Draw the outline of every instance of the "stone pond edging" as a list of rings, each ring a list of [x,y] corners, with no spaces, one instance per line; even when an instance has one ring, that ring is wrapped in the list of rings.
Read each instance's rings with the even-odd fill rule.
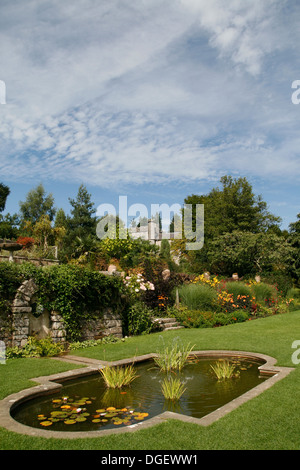
[[[72,355],[55,358],[66,362],[75,363],[84,367],[65,372],[31,379],[39,385],[10,395],[0,401],[0,426],[10,431],[36,437],[67,439],[101,437],[107,435],[134,431],[147,428],[169,419],[175,419],[204,426],[208,426],[249,400],[257,396],[288,375],[295,368],[276,366],[276,359],[264,354],[240,351],[214,350],[193,351],[192,355],[204,358],[216,358],[232,356],[255,359],[265,361],[259,368],[261,375],[270,376],[267,380],[216,410],[201,418],[195,418],[168,411],[144,421],[127,427],[107,430],[70,432],[66,431],[54,431],[30,427],[17,422],[11,415],[11,411],[18,405],[38,396],[54,393],[62,387],[62,383],[68,380],[95,374],[101,368],[107,366],[122,365],[146,361],[153,358],[156,354],[150,354],[112,362],[101,361]]]

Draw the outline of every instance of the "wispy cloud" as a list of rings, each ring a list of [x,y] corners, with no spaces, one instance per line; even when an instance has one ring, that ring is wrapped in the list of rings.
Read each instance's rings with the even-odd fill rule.
[[[30,0],[25,3],[18,0],[13,2],[2,2],[0,23],[1,63],[0,78],[7,84],[7,104],[0,107],[1,177],[8,179],[44,179],[56,181],[82,181],[104,187],[209,180],[229,172],[270,178],[282,176],[296,180],[299,174],[298,109],[290,103],[290,83],[297,78],[298,63],[287,61],[284,53],[292,54],[300,35],[296,27],[300,9],[281,0],[229,0],[225,3],[220,0],[150,0],[146,2],[80,0],[72,2]],[[292,36],[287,35],[287,18]]]

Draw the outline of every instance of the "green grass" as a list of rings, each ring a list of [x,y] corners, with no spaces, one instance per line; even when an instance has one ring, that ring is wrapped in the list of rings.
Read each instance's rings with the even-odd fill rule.
[[[108,360],[114,360],[154,352],[159,349],[162,335],[165,344],[171,345],[175,337],[185,344],[195,344],[194,350],[209,349],[225,349],[258,352],[275,357],[279,366],[295,367],[294,371],[285,378],[257,397],[249,401],[208,427],[204,427],[175,420],[169,420],[150,428],[130,433],[106,436],[99,438],[75,439],[49,439],[26,436],[10,432],[0,428],[0,449],[20,450],[114,450],[205,450],[239,449],[276,450],[300,450],[300,365],[294,365],[291,360],[293,350],[291,346],[294,340],[300,340],[300,311],[212,329],[186,329],[130,338],[123,342],[88,348],[81,351],[76,351],[76,355]],[[0,380],[1,398],[9,394],[35,384],[30,382],[30,378],[54,373],[73,368],[70,364],[64,363],[51,359],[16,359],[7,361],[6,365],[0,365]]]

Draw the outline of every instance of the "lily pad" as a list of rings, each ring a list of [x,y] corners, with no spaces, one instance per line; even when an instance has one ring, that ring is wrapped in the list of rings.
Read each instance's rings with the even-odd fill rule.
[[[83,416],[79,416],[76,418],[76,422],[82,422],[86,421],[86,418]]]
[[[76,420],[70,419],[66,420],[63,422],[68,425],[76,424]]]
[[[43,420],[40,424],[43,426],[48,427],[46,426],[51,426],[52,424],[52,422],[48,420],[44,421]]]

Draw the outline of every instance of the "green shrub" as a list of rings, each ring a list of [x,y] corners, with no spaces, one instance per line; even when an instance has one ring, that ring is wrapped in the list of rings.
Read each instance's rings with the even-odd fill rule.
[[[261,277],[262,281],[275,286],[277,287],[279,294],[283,295],[284,297],[286,296],[288,291],[293,287],[293,282],[292,277],[288,274],[284,272],[277,271],[275,272],[265,272],[261,273]]]
[[[300,302],[300,289],[298,288],[292,288],[288,290],[287,294],[287,298],[291,299],[291,298],[298,301],[299,300]]]
[[[214,322],[213,318],[214,314],[211,312],[203,312],[199,310],[191,310],[186,307],[182,306],[178,309],[173,311],[176,319],[182,325],[188,328],[203,328],[210,327],[214,326]]]
[[[255,297],[256,301],[261,302],[265,301],[266,300],[275,299],[277,296],[277,291],[275,287],[269,284],[262,282],[255,284],[252,286],[252,290]]]
[[[54,343],[51,337],[47,337],[42,339],[39,339],[34,336],[30,336],[25,346],[22,348],[15,347],[11,348],[7,348],[6,353],[6,358],[29,357],[50,357],[60,355],[64,350],[64,346],[58,343]]]
[[[127,320],[127,329],[125,325],[124,326],[127,330],[128,335],[134,335],[147,334],[154,331],[157,328],[155,323],[153,321],[154,314],[153,310],[149,308],[142,301],[138,301],[129,307],[126,320]]]
[[[236,310],[230,313],[218,312],[194,310],[190,310],[185,307],[181,307],[176,314],[174,309],[174,311],[177,320],[184,326],[188,328],[209,328],[243,322],[248,320],[251,314],[244,310]]]
[[[179,297],[180,301],[187,307],[192,310],[196,310],[201,309],[205,310],[214,309],[217,301],[217,294],[216,290],[208,286],[199,284],[183,284],[179,289]]]
[[[252,293],[250,287],[243,283],[238,281],[231,281],[226,283],[226,291],[231,294],[233,294],[233,298],[235,302],[238,298],[238,296],[246,296],[250,298]]]

